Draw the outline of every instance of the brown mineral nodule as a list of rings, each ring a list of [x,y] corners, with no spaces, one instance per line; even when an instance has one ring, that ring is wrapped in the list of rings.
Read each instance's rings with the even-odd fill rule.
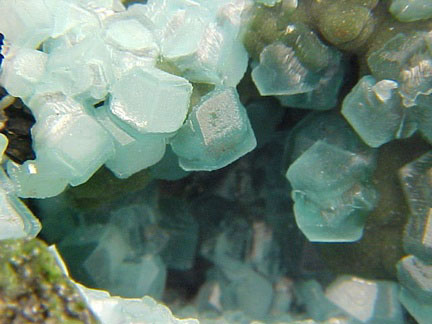
[[[76,289],[63,273],[52,254],[48,250],[46,244],[37,239],[29,241],[19,240],[0,241],[0,323],[4,324],[9,323],[13,324],[30,323],[53,324],[77,324],[82,323],[89,324],[98,322],[91,312],[87,309],[84,302]]]

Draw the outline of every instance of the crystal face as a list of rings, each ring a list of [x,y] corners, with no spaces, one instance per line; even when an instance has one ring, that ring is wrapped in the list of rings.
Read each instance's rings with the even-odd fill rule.
[[[429,324],[432,315],[431,192],[432,95],[431,6],[427,1],[331,0],[25,0],[0,0],[0,322],[136,324],[140,323],[397,324]]]

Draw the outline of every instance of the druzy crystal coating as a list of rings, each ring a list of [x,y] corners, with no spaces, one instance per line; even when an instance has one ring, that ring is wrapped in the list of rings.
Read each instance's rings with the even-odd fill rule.
[[[5,244],[46,239],[68,282],[72,277],[80,297],[101,323],[287,323],[403,324],[412,317],[421,324],[428,324],[432,316],[431,219],[432,67],[431,6],[427,1],[331,0],[16,0],[0,0],[0,153],[0,238]],[[31,269],[21,260],[45,261],[45,246],[37,254],[9,257],[0,274],[0,323],[22,311],[2,302],[3,291],[15,289],[12,295],[19,295],[20,283],[7,281],[17,272],[33,283],[39,270],[56,286],[47,268]],[[21,300],[26,317],[48,315]],[[28,160],[14,158],[25,144],[33,149]]]

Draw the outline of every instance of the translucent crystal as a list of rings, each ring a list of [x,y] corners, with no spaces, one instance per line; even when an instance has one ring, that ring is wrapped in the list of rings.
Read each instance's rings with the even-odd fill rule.
[[[171,142],[173,150],[179,157],[179,162],[181,167],[186,170],[214,170],[226,166],[250,151],[256,146],[256,141],[246,113],[245,109],[240,102],[236,90],[232,88],[221,88],[213,91],[203,97],[199,104],[194,107],[185,124]]]
[[[151,255],[145,255],[138,257],[134,255],[133,250],[117,227],[112,226],[94,226],[79,229],[71,234],[60,243],[59,248],[65,258],[69,262],[77,262],[82,263],[82,269],[78,272],[72,273],[74,277],[85,282],[89,282],[91,286],[107,289],[114,294],[121,295],[127,297],[140,297],[148,294],[156,297],[160,297],[164,286],[166,273],[164,265],[159,256]]]
[[[432,177],[432,152],[430,151],[419,158],[403,167],[400,171],[402,186],[404,190],[410,210],[410,214],[408,223],[405,229],[404,240],[405,252],[415,255],[426,262],[432,262],[432,191],[431,187]]]
[[[295,202],[294,209],[298,226],[311,241],[355,241],[362,237],[364,218],[373,208],[375,200],[375,194],[373,189],[363,186],[362,182],[368,179],[369,168],[364,160],[352,153],[327,144],[322,141],[318,141],[294,162],[288,170],[287,176],[293,188],[292,196]]]
[[[118,19],[107,24],[105,35],[106,41],[119,49],[136,53],[140,55],[153,56],[157,55],[159,49],[154,40],[151,32],[137,20],[133,19],[126,19],[122,20]]]
[[[192,86],[188,81],[182,78],[162,71],[157,69],[135,69],[113,84],[112,97],[110,103],[110,111],[117,119],[141,133],[167,133],[176,131],[181,127],[188,111],[189,103],[192,92]]]
[[[42,154],[35,160],[29,160],[21,165],[11,161],[8,161],[7,166],[7,171],[10,178],[15,183],[18,196],[24,198],[44,198],[56,196],[64,190],[68,184],[69,180],[57,166],[55,162]]]
[[[325,45],[320,41],[316,35],[305,26],[301,24],[287,25],[284,41],[277,41],[266,46],[260,54],[260,63],[252,70],[252,77],[261,95],[292,95],[302,93],[310,92],[318,87],[321,79],[326,73],[329,68],[334,69],[339,65],[341,54]]]
[[[59,170],[66,173],[63,175],[68,178],[70,185],[76,185],[86,182],[97,169],[105,163],[107,159],[113,155],[114,149],[111,139],[108,134],[97,122],[93,117],[85,113],[84,108],[75,101],[60,94],[50,94],[33,99],[30,106],[36,116],[37,122],[32,129],[33,142],[34,148],[37,153],[45,154],[47,163],[58,165]]]
[[[7,88],[9,94],[16,97],[27,98],[32,95],[35,89],[35,85],[40,81],[44,73],[48,55],[40,51],[31,49],[24,48],[10,47],[6,55],[3,65],[4,67],[0,75],[0,82],[3,87]]]
[[[288,148],[288,154],[294,161],[288,169],[286,176],[292,185],[292,197],[295,203],[294,208],[295,215],[298,226],[311,241],[355,241],[362,237],[364,218],[375,206],[377,197],[375,191],[369,183],[374,164],[373,152],[362,145],[349,128],[343,123],[338,116],[330,114],[317,114],[303,121],[292,134],[293,142]],[[331,130],[338,128],[338,134]]]
[[[3,18],[0,22],[0,29],[9,41],[18,46],[30,48],[37,48],[41,42],[47,39],[52,34],[53,26],[53,18],[52,14],[48,8],[45,0],[19,0],[14,2],[4,1],[0,2],[0,14]]]
[[[432,17],[432,4],[427,0],[393,0],[389,9],[393,16],[394,16],[399,20],[405,22],[409,22],[424,19],[428,19]]]
[[[7,239],[34,238],[39,232],[41,228],[41,225],[24,203],[19,200],[15,195],[9,193],[2,188],[0,188],[0,240]]]
[[[426,324],[430,320],[432,313],[432,279],[431,275],[432,271],[432,267],[430,264],[426,264],[416,257],[412,255],[408,255],[400,260],[397,265],[398,273],[398,279],[403,287],[400,296],[400,300],[407,309],[410,314],[421,324]]]
[[[317,88],[309,92],[292,95],[282,96],[277,97],[281,104],[288,107],[309,109],[318,110],[327,110],[335,107],[337,103],[340,88],[343,80],[345,69],[344,64],[340,64],[328,69],[320,79]]]
[[[341,276],[328,287],[326,289],[325,294],[328,299],[344,311],[363,323],[373,324],[374,323],[385,323],[400,324],[405,323],[402,308],[398,300],[398,284],[388,281],[375,281],[365,280],[357,277]]]
[[[113,139],[115,150],[115,155],[106,161],[105,165],[119,178],[126,178],[137,172],[142,170],[156,163],[164,156],[166,144],[166,137],[160,134],[141,134],[135,131],[129,130],[125,130],[118,126],[112,119],[113,118],[107,111],[108,107],[105,105],[96,110],[95,116],[98,121],[109,133]]]
[[[317,321],[324,321],[334,316],[343,315],[343,311],[329,300],[325,295],[323,289],[319,283],[315,280],[310,280],[303,282],[299,283],[296,287],[297,295],[301,304],[304,305],[307,311],[308,315]]]
[[[7,239],[16,239],[25,238],[30,239],[35,237],[41,231],[41,225],[39,221],[22,201],[16,197],[14,185],[11,182],[3,170],[4,169],[0,169],[0,240]],[[7,145],[7,141],[3,143]]]
[[[73,97],[79,101],[86,101],[92,103],[100,102],[107,95],[110,84],[114,78],[112,69],[110,64],[110,54],[107,47],[98,36],[91,35],[73,46],[60,46],[50,51],[49,57],[46,66],[46,73],[37,88],[38,92],[54,92],[59,91],[68,96]]]
[[[372,147],[378,147],[396,138],[403,138],[411,136],[415,131],[417,126],[401,103],[397,93],[398,87],[397,82],[390,80],[383,80],[378,82],[371,76],[364,76],[345,98],[343,104],[342,113],[366,144]]]
[[[398,91],[402,98],[403,105],[407,107],[415,106],[418,95],[428,95],[432,93],[432,79],[431,75],[432,65],[432,55],[431,50],[432,36],[428,33],[419,31],[406,34],[398,34],[385,43],[383,47],[371,53],[368,58],[368,63],[373,75],[377,80],[381,80],[385,79],[397,81],[399,85]]]
[[[173,62],[186,78],[194,82],[201,82],[217,84],[222,84],[226,86],[236,86],[239,82],[246,70],[248,61],[247,52],[239,40],[241,15],[247,1],[235,1],[229,0],[225,1],[203,3],[180,1],[150,1],[143,10],[145,15],[151,19],[156,26],[155,34],[159,35],[161,44],[162,54],[165,58]]]

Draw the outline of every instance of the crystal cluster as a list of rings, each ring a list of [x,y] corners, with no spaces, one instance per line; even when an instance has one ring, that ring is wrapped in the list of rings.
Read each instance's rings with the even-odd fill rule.
[[[7,167],[21,197],[43,198],[57,195],[69,185],[76,186],[86,182],[104,163],[118,178],[126,178],[155,164],[163,158],[167,144],[172,144],[173,150],[180,158],[180,165],[186,170],[213,170],[227,165],[254,148],[256,141],[244,109],[234,88],[246,71],[248,56],[240,40],[241,14],[246,5],[246,1],[224,1],[213,4],[176,1],[151,1],[146,4],[133,4],[126,9],[119,1],[98,2],[90,1],[55,2],[33,1],[16,4],[3,1],[0,13],[12,13],[11,20],[4,20],[0,26],[8,41],[1,83],[11,95],[22,98],[36,118],[36,124],[32,129],[33,147],[37,158],[22,165],[10,162]],[[213,89],[206,94],[195,91],[193,84],[208,83]],[[194,157],[188,155],[190,146],[197,147]],[[40,32],[30,37],[35,28]]]
[[[0,320],[26,316],[29,321],[64,321],[70,317],[85,323],[100,322],[105,324],[162,323],[395,324],[412,323],[429,324],[432,313],[432,155],[432,57],[431,4],[424,0],[141,0],[0,0],[0,244]],[[39,239],[52,245],[48,249]]]

